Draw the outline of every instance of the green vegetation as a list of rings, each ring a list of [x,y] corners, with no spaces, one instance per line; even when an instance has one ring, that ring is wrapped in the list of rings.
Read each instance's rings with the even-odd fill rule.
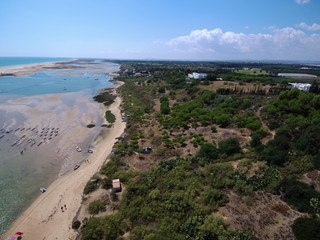
[[[165,239],[170,236],[170,239],[186,239],[190,238],[207,239],[203,236],[210,236],[209,239],[216,238],[227,239],[230,235],[238,237],[246,234],[241,231],[234,231],[228,228],[226,224],[219,218],[212,217],[210,213],[228,202],[228,198],[222,189],[231,187],[235,185],[232,167],[226,163],[205,163],[199,158],[178,159],[165,161],[160,162],[159,166],[152,171],[144,173],[127,174],[123,172],[114,173],[113,176],[120,174],[126,183],[126,190],[115,215],[93,220],[90,219],[88,225],[81,230],[84,236],[89,235],[93,227],[103,226],[108,220],[114,228],[114,239],[130,229],[131,234],[130,239],[147,239],[151,236],[158,237]],[[102,229],[99,236],[101,239],[110,237],[109,233],[106,229]],[[256,239],[248,233],[249,239]],[[201,167],[204,163],[205,168]],[[105,172],[106,168],[102,171]]]
[[[257,195],[276,195],[290,206],[291,210],[310,214],[314,218],[298,218],[292,228],[297,239],[318,239],[320,203],[320,193],[315,190],[316,180],[312,181],[313,186],[301,182],[301,175],[320,168],[320,99],[318,83],[314,82],[310,93],[288,88],[286,79],[276,77],[278,72],[300,71],[301,65],[281,65],[252,63],[156,62],[131,62],[123,61],[119,79],[125,82],[119,89],[123,98],[124,119],[127,123],[125,138],[114,145],[111,159],[101,168],[100,173],[105,176],[99,182],[104,189],[111,189],[112,179],[119,178],[125,187],[119,199],[117,194],[111,193],[114,214],[96,218],[90,218],[87,224],[81,229],[82,239],[118,239],[141,240],[184,239],[252,240],[257,239],[252,232],[258,233],[261,226],[251,229],[233,230],[229,224],[233,216],[227,216],[225,221],[221,219],[221,207],[237,208],[228,201],[236,196],[254,209],[261,204]],[[189,79],[185,77],[191,72],[205,72],[209,76],[205,79]],[[211,87],[218,77],[230,82],[223,83],[213,92]],[[103,207],[102,202],[92,204],[92,213],[97,214]],[[90,181],[85,188],[88,193],[99,187]],[[263,69],[254,73],[240,70],[245,67]],[[147,155],[141,150],[147,146],[152,146],[153,151]],[[252,89],[242,90],[237,86],[251,85]],[[236,216],[237,222],[247,216]],[[267,216],[275,212],[264,212]],[[283,219],[287,218],[287,214],[282,214]]]
[[[114,101],[115,98],[117,98],[113,95],[107,90],[100,92],[99,94],[93,97],[94,100],[100,103],[102,103],[106,106],[111,105]]]
[[[257,76],[261,75],[259,76],[264,75],[269,75],[268,72],[267,72],[263,70],[237,70],[237,73],[249,75],[259,75]]]
[[[88,210],[90,214],[97,214],[105,208],[105,202],[101,200],[96,200],[92,202],[89,205]]]
[[[300,211],[302,212],[315,213],[315,211],[314,207],[310,204],[310,200],[314,198],[315,199],[320,199],[320,193],[315,190],[311,187],[304,183],[298,181],[292,180],[284,180],[281,184],[281,188],[285,194],[284,196],[284,200],[290,204],[294,206]]]
[[[72,229],[76,229],[75,230],[79,229],[80,225],[81,227],[81,222],[78,220],[77,220],[73,222],[72,225]]]
[[[107,110],[105,113],[105,119],[110,123],[114,123],[116,118],[112,113],[110,110]]]
[[[225,154],[227,155],[231,155],[237,153],[239,153],[241,149],[239,143],[238,139],[234,138],[232,138],[219,142],[219,148],[220,152]]]
[[[100,182],[99,184],[100,178],[98,177],[94,177],[90,179],[87,183],[84,189],[83,193],[85,194],[89,194],[89,193],[94,191],[99,188],[100,184]]]
[[[304,239],[312,240],[316,240],[320,239],[320,219],[303,218],[300,218],[296,219],[292,227],[292,229],[297,240],[306,240]]]

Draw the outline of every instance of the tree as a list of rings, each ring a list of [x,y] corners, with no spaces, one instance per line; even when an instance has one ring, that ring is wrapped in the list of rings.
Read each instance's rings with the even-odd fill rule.
[[[320,89],[319,85],[316,80],[313,80],[313,81],[310,87],[309,92],[311,93],[318,94],[320,93]]]

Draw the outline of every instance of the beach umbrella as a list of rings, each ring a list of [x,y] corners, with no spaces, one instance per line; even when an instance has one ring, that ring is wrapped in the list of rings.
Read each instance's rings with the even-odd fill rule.
[[[19,235],[23,235],[23,232],[17,232],[14,234]]]

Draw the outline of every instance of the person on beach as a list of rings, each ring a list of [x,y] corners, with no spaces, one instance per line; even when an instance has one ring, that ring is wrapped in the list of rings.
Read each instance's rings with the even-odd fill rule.
[[[62,205],[61,209],[63,213],[64,212],[63,207]]]
[[[67,210],[66,204],[65,206],[64,204],[65,210]]]

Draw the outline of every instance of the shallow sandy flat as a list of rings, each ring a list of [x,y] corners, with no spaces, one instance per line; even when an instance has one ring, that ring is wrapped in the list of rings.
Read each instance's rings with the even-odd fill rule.
[[[27,75],[40,71],[53,70],[57,70],[57,75],[82,75],[82,73],[67,72],[68,70],[72,70],[76,69],[81,70],[89,70],[100,71],[102,72],[90,73],[90,75],[103,74],[107,74],[115,76],[117,76],[117,73],[111,72],[105,72],[105,69],[103,68],[104,64],[94,64],[85,66],[76,66],[69,63],[77,63],[78,59],[73,59],[75,60],[57,62],[53,62],[41,63],[22,65],[12,66],[0,67],[0,76],[3,75],[9,75],[20,76]],[[58,73],[61,69],[62,73]]]
[[[12,74],[16,76],[20,76],[34,73],[35,72],[45,70],[54,69],[60,66],[62,67],[65,63],[69,63],[75,60],[70,60],[72,61],[56,62],[38,63],[34,64],[20,65],[14,66],[0,67],[0,75]]]
[[[87,182],[100,168],[106,160],[112,149],[116,137],[120,136],[123,132],[125,128],[125,123],[121,121],[121,117],[120,106],[121,100],[118,96],[114,103],[108,109],[117,117],[113,127],[108,129],[103,129],[101,135],[97,138],[94,148],[93,146],[94,153],[88,157],[89,162],[85,162],[81,164],[80,168],[76,170],[72,170],[61,176],[47,188],[47,192],[43,194],[22,214],[5,235],[5,237],[12,237],[16,231],[24,232],[23,239],[44,239],[48,240],[59,239],[76,239],[76,233],[71,227],[72,221],[81,205],[82,194],[84,187]],[[67,209],[62,212],[61,207],[66,205]],[[75,113],[69,113],[72,115]]]

